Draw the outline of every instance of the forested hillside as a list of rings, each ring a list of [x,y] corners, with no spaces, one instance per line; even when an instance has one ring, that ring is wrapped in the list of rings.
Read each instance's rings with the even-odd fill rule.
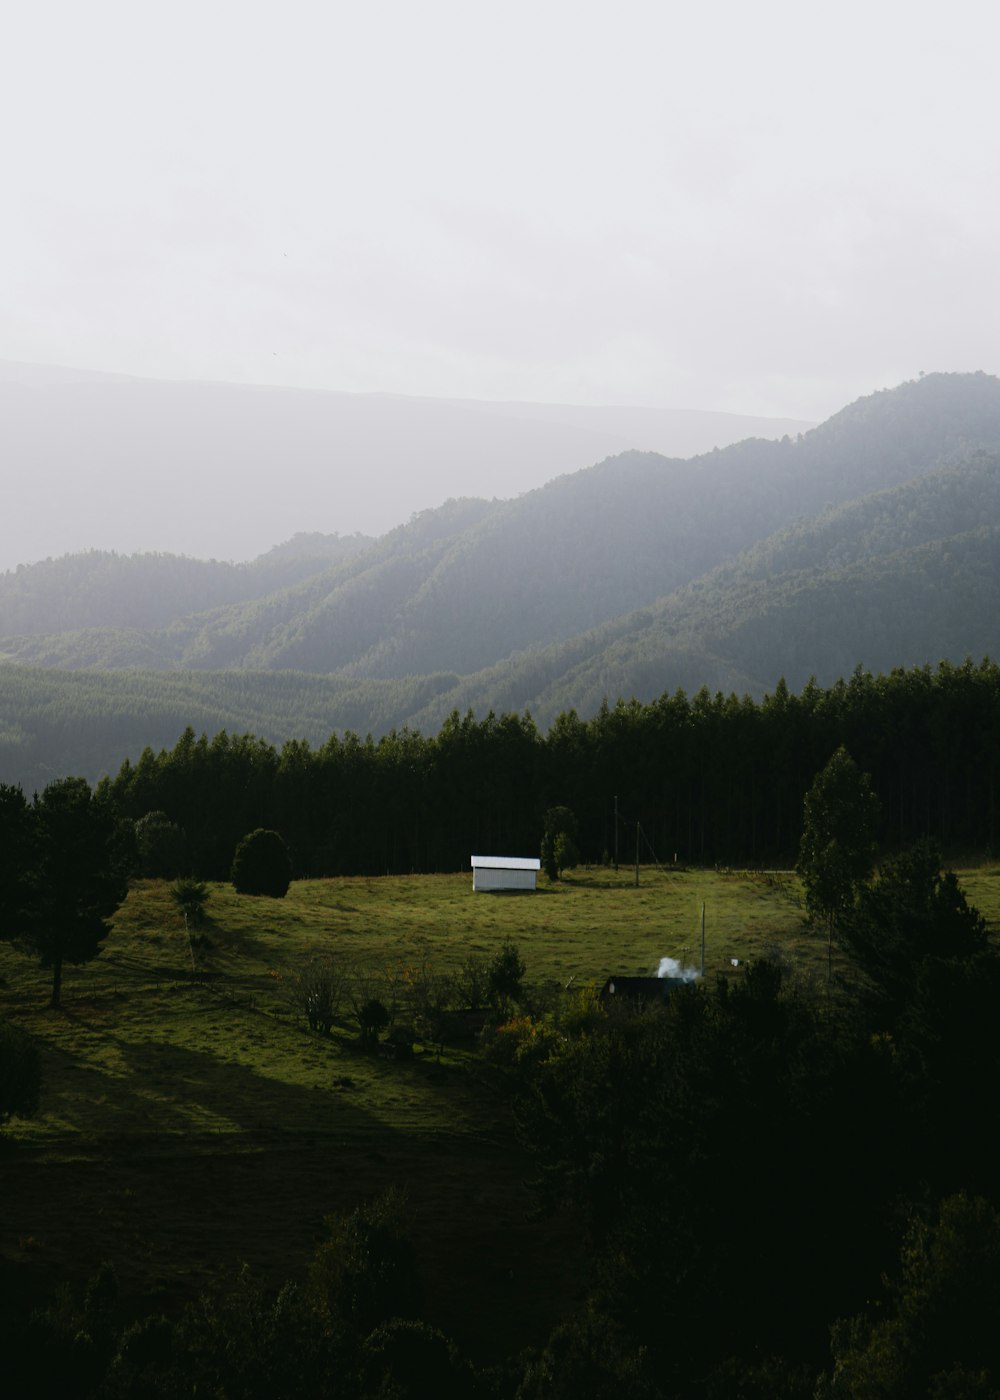
[[[68,768],[95,778],[145,746],[170,745],[188,722],[209,732],[252,730],[272,744],[300,736],[316,743],[349,729],[376,737],[404,724],[434,733],[453,710],[530,712],[543,727],[569,708],[592,716],[604,699],[651,699],[678,688],[764,695],[782,677],[795,689],[814,677],[827,686],[860,664],[873,671],[999,655],[996,548],[1000,537],[1000,381],[990,376],[939,374],[862,399],[796,440],[750,440],[686,462],[630,452],[510,501],[456,499],[379,538],[300,535],[248,565],[94,553],[47,562],[0,577],[0,653],[18,665],[0,667],[0,754],[6,776],[32,785]],[[99,678],[127,668],[127,684]]]
[[[301,533],[246,565],[163,554],[124,555],[96,550],[24,566],[0,575],[0,636],[31,636],[88,629],[151,629],[165,626],[182,617],[224,605],[249,601],[292,585],[356,555],[374,542],[366,537]]]
[[[616,693],[650,700],[666,689],[717,689],[762,695],[780,675],[796,689],[813,677],[828,685],[860,664],[880,671],[946,658],[980,657],[1000,651],[997,604],[1000,593],[1000,455],[977,452],[960,464],[821,513],[814,519],[782,531],[652,606],[553,647],[533,649],[479,675],[466,678],[442,703],[464,707],[527,708],[543,724],[568,707],[590,714],[603,698]],[[434,703],[411,718],[417,725],[432,726],[444,717],[443,704]]]
[[[390,677],[444,670],[467,673],[491,666],[525,647],[551,644],[653,603],[799,519],[924,474],[958,452],[1000,443],[1000,382],[985,375],[937,375],[860,401],[796,441],[751,440],[684,463],[648,453],[627,453],[508,502],[455,501],[415,519],[344,561],[298,585],[277,571],[268,597],[260,560],[243,575],[207,564],[202,607],[195,598],[194,569],[174,573],[185,582],[163,589],[151,565],[144,588],[137,575],[128,604],[111,598],[102,617],[104,555],[65,565],[79,603],[66,605],[59,625],[41,626],[38,617],[58,617],[54,608],[19,626],[17,609],[0,605],[0,634],[12,655],[45,664],[275,669]],[[12,635],[29,631],[61,634],[30,646]],[[20,595],[30,594],[33,569],[12,576]],[[157,620],[144,622],[138,595],[155,595],[146,608]],[[228,606],[222,592],[243,586],[243,597]],[[64,636],[80,627],[90,629],[86,638]]]

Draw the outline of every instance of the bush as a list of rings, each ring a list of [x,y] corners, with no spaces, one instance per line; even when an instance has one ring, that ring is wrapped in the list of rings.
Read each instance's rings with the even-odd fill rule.
[[[330,958],[316,958],[305,967],[291,985],[290,996],[295,1007],[305,1015],[311,1029],[325,1035],[329,1033],[337,1017],[343,997],[345,986],[345,975]]]
[[[202,923],[205,916],[205,908],[209,893],[207,885],[191,878],[177,878],[171,889],[171,895],[182,915],[186,917],[189,924],[196,926]]]
[[[330,1216],[325,1221],[327,1238],[318,1246],[310,1272],[310,1292],[335,1334],[357,1341],[391,1319],[413,1318],[419,1310],[421,1290],[415,1248],[409,1233],[409,1213],[406,1195],[395,1188],[344,1216]]]
[[[370,998],[363,1002],[357,1011],[362,1043],[366,1045],[376,1045],[380,1034],[389,1024],[390,1020],[389,1013],[382,1001],[376,998]]]
[[[16,1026],[0,1021],[0,1126],[13,1116],[24,1118],[32,1116],[37,1109],[41,1079],[40,1058],[34,1041]]]
[[[386,1043],[394,1057],[398,1059],[414,1059],[414,1045],[416,1038],[416,1031],[414,1025],[398,1022],[393,1025],[386,1038]]]
[[[573,837],[567,832],[562,832],[555,838],[553,857],[557,871],[560,875],[564,870],[575,868],[579,863],[579,852]]]
[[[483,954],[469,954],[456,980],[456,996],[461,1007],[471,1011],[483,1009],[489,1004],[490,994],[490,962]]]
[[[558,881],[560,870],[576,865],[579,861],[577,850],[577,820],[573,812],[567,807],[559,806],[547,810],[544,819],[544,827],[540,851],[542,865],[549,880]]]
[[[508,937],[492,959],[489,969],[489,994],[491,1007],[497,1020],[504,1021],[509,1018],[511,1004],[520,1000],[525,969],[525,964],[515,944]]]
[[[291,861],[287,847],[280,834],[272,830],[259,828],[244,836],[237,847],[231,870],[232,884],[238,893],[279,898],[285,897],[291,881]]]

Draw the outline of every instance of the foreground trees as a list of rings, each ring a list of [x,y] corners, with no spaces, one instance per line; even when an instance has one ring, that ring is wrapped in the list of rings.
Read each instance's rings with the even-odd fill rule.
[[[1000,1359],[991,1322],[1000,1288],[996,1206],[1000,1198],[1000,1170],[991,1140],[1000,1111],[1000,960],[981,919],[926,845],[884,864],[881,879],[862,885],[838,928],[851,962],[836,1001],[791,984],[777,966],[763,960],[730,979],[676,988],[661,1011],[629,1014],[582,1005],[555,1026],[522,1017],[494,1040],[489,1054],[507,1082],[522,1140],[535,1157],[537,1185],[548,1208],[582,1211],[595,1261],[587,1307],[549,1343],[521,1396],[550,1400],[572,1393],[573,1377],[593,1376],[593,1393],[750,1400],[810,1400],[829,1355],[829,1327],[839,1318],[857,1319],[836,1329],[833,1382],[823,1397],[990,1397],[1000,1393]],[[879,1278],[890,1275],[909,1219],[899,1286],[879,1304]]]
[[[842,745],[817,775],[804,800],[803,832],[800,842],[797,869],[804,882],[807,908],[812,915],[827,920],[832,928],[851,908],[858,890],[871,874],[877,847],[879,808],[867,774],[863,773]]]
[[[257,826],[280,831],[294,853],[296,877],[449,871],[465,868],[471,851],[528,853],[539,850],[547,812],[563,803],[577,818],[572,840],[584,862],[595,863],[614,850],[615,797],[662,862],[774,866],[794,862],[802,833],[803,798],[817,774],[842,745],[870,780],[880,806],[877,835],[882,848],[898,849],[932,832],[946,851],[981,852],[997,848],[1000,830],[1000,665],[985,663],[901,671],[878,678],[861,671],[825,689],[811,682],[796,696],[780,681],[764,700],[679,691],[643,705],[636,701],[603,706],[591,720],[563,714],[543,736],[527,716],[451,717],[436,736],[404,731],[377,739],[335,734],[318,749],[298,740],[278,751],[253,736],[200,738],[188,729],[169,752],[146,752],[105,783],[122,813],[137,821],[158,810],[186,833],[187,873],[210,880],[227,880],[236,844]]]
[[[1000,1309],[1000,1216],[985,1200],[960,1193],[945,1199],[930,1219],[916,1215],[903,1241],[898,1274],[889,1281],[887,1302],[875,1315],[862,1315],[837,1323],[833,1330],[833,1374],[823,1377],[816,1392],[817,1400],[964,1400],[990,1400],[1000,1392],[1000,1333],[996,1322]]]
[[[85,963],[97,956],[110,927],[109,920],[126,896],[133,855],[129,824],[121,821],[107,796],[95,796],[84,778],[66,778],[49,784],[30,806],[5,798],[6,824],[14,829],[14,840],[18,843],[20,865],[8,888],[3,917],[3,933],[34,952],[42,966],[52,970],[51,1007],[60,1007],[63,965]]]

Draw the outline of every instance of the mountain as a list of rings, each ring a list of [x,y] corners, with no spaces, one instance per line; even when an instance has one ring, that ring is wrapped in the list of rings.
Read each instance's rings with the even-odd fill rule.
[[[954,455],[1000,441],[1000,382],[985,375],[936,375],[860,401],[800,438],[775,442],[753,439],[684,462],[634,451],[558,479],[512,501],[455,500],[422,514],[375,542],[287,587],[226,604],[206,591],[204,612],[191,606],[189,589],[177,588],[182,605],[158,627],[89,614],[86,622],[28,642],[24,634],[55,631],[47,626],[17,627],[8,620],[6,579],[0,583],[0,646],[22,661],[69,666],[118,665],[262,670],[291,669],[323,674],[389,678],[446,671],[467,675],[496,665],[526,648],[550,646],[654,604],[796,521],[929,472]],[[158,586],[159,605],[170,591]]]
[[[796,690],[812,678],[827,686],[861,665],[875,672],[1000,653],[1000,453],[976,453],[960,464],[821,513],[817,518],[782,531],[653,605],[552,647],[536,648],[463,680],[457,688],[409,718],[420,727],[433,730],[452,708],[529,710],[542,725],[570,707],[592,714],[605,697],[632,696],[646,701],[676,687],[764,695],[781,676]]]
[[[304,580],[362,552],[374,542],[369,537],[301,533],[251,562],[238,564],[160,554],[128,555],[94,550],[24,566],[0,576],[0,635],[31,635],[93,628],[138,630],[162,627],[185,615],[220,606],[249,602]]]
[[[570,707],[587,714],[620,695],[647,699],[678,687],[763,694],[783,675],[796,688],[813,675],[826,685],[860,665],[876,670],[1000,652],[996,625],[1000,549],[1000,381],[986,375],[932,375],[859,401],[799,438],[747,441],[685,461],[632,451],[556,480],[513,501],[453,500],[376,540],[299,541],[247,566],[200,566],[181,560],[172,586],[170,560],[127,561],[88,554],[0,577],[0,650],[21,665],[0,667],[0,716],[6,716],[11,752],[27,755],[38,721],[22,718],[31,686],[44,686],[40,667],[130,668],[128,702],[158,720],[147,732],[161,734],[169,716],[218,714],[217,726],[250,728],[273,741],[348,727],[378,733],[407,722],[433,732],[452,709],[529,710],[543,724]],[[44,679],[51,705],[100,709],[103,683],[91,668],[72,680]],[[117,570],[132,577],[130,613],[101,581]],[[58,607],[58,570],[80,578],[80,603]],[[144,586],[157,596],[143,605]]]
[[[0,520],[0,569],[91,548],[122,553],[164,552],[245,560],[303,529],[378,535],[452,496],[513,497],[565,472],[578,470],[610,454],[637,447],[686,456],[755,435],[775,438],[811,427],[808,423],[704,412],[443,400],[299,390],[266,386],[173,382],[0,362],[0,433],[5,471],[5,509]]]

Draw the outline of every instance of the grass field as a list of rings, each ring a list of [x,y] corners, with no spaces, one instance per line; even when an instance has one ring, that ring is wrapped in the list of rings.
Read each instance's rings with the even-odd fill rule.
[[[541,1341],[580,1286],[581,1243],[572,1220],[533,1221],[528,1164],[514,1140],[507,1113],[478,1071],[474,1045],[395,1062],[362,1052],[347,1021],[326,1038],[311,1033],[289,1004],[287,984],[312,953],[329,952],[358,967],[459,969],[470,953],[492,954],[507,936],[517,942],[538,1002],[549,1003],[571,980],[574,991],[614,974],[651,973],[664,955],[698,965],[704,904],[707,975],[731,969],[731,961],[777,951],[806,976],[826,977],[826,944],[806,930],[796,878],[746,873],[643,870],[638,889],[632,871],[586,870],[530,896],[472,895],[470,875],[296,882],[284,900],[241,898],[227,885],[212,886],[204,935],[190,942],[164,883],[142,881],[133,888],[97,961],[66,971],[61,1012],[47,1010],[48,975],[15,950],[0,945],[0,1014],[25,1027],[43,1047],[44,1085],[42,1109],[33,1120],[11,1122],[0,1147],[6,1201],[0,1224],[0,1259],[16,1279],[82,1279],[107,1257],[142,1304],[170,1307],[218,1273],[230,1275],[243,1259],[274,1281],[301,1274],[328,1215],[394,1184],[406,1186],[427,1277],[431,1318],[480,1355],[489,1356],[498,1309],[511,1336]],[[994,921],[1000,910],[1000,871],[980,869],[961,876],[971,898]]]

